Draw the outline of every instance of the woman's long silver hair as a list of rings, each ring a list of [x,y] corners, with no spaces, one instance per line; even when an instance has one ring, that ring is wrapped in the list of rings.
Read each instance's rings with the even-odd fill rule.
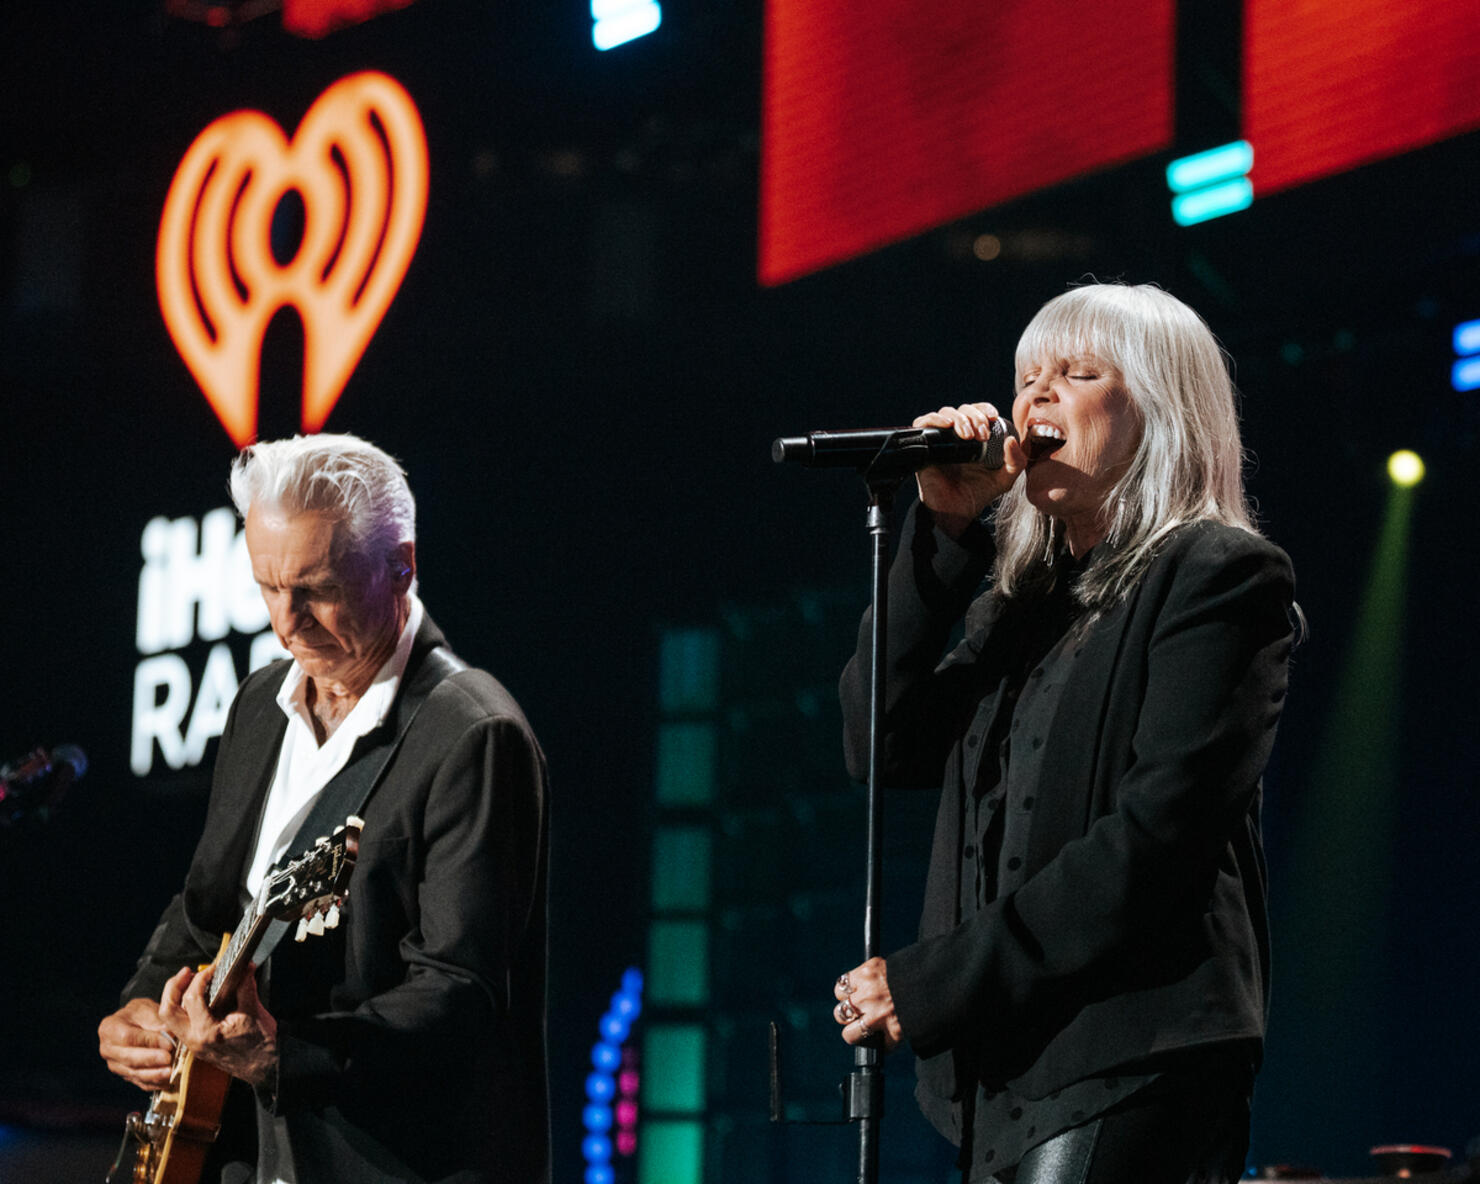
[[[1158,287],[1094,284],[1073,288],[1045,304],[1025,330],[1016,350],[1016,374],[1036,364],[1088,354],[1113,364],[1119,371],[1141,425],[1141,439],[1129,467],[1109,493],[1104,509],[1105,544],[1096,547],[1073,592],[1093,618],[1129,593],[1167,535],[1182,524],[1209,519],[1258,534],[1243,487],[1243,452],[1228,359],[1209,328],[1193,310]],[[1006,599],[1047,585],[1067,555],[1062,523],[1030,505],[1021,479],[997,502],[994,595]]]

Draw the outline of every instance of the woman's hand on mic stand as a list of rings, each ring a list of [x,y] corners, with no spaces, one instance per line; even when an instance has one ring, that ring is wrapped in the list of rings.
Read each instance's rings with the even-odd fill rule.
[[[1002,468],[991,470],[978,463],[969,463],[934,466],[919,470],[917,481],[921,501],[932,511],[937,525],[950,537],[956,538],[1010,487],[1027,466],[1027,455],[1018,440],[1010,435],[1004,440]],[[960,438],[985,443],[991,438],[993,422],[1000,416],[991,403],[974,403],[957,407],[947,406],[917,417],[911,426],[952,429]]]
[[[840,1026],[843,1040],[853,1046],[875,1037],[886,1053],[896,1048],[904,1038],[887,981],[886,961],[882,958],[874,957],[840,976],[834,984],[834,997],[838,1001],[833,1010],[833,1017]],[[943,426],[931,424],[918,426]]]

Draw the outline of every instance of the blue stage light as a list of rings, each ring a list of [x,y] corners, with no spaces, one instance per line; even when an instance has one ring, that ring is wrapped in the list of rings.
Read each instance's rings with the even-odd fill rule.
[[[582,1110],[583,1141],[582,1151],[587,1167],[583,1178],[586,1184],[615,1184],[615,1175],[610,1165],[613,1153],[613,1141],[608,1133],[616,1124],[617,1113],[612,1106],[618,1092],[618,1075],[619,1070],[623,1100],[620,1105],[631,1114],[632,1121],[618,1132],[621,1154],[629,1157],[636,1149],[635,1115],[636,1111],[637,1073],[635,1067],[624,1067],[624,1046],[631,1034],[632,1024],[641,1010],[642,971],[632,966],[623,974],[621,989],[612,995],[612,1007],[597,1021],[602,1039],[592,1047],[591,1058],[594,1070],[587,1074],[585,1084],[587,1101]],[[593,0],[593,14],[600,6],[617,4],[622,0]]]
[[[1469,355],[1480,354],[1480,320],[1473,320],[1457,325],[1453,330],[1453,346],[1454,352],[1457,356],[1464,357]]]
[[[604,1039],[616,1044],[620,1044],[626,1040],[630,1030],[630,1022],[624,1017],[607,1012],[599,1022],[599,1031]]]
[[[1466,392],[1480,389],[1480,356],[1475,357],[1461,358],[1453,363],[1451,374],[1452,387],[1457,392]]]
[[[621,1064],[621,1052],[619,1047],[615,1044],[603,1041],[594,1046],[592,1052],[592,1063],[597,1069],[611,1072],[616,1070]]]
[[[583,1138],[582,1147],[584,1157],[588,1164],[604,1164],[610,1161],[612,1154],[612,1144],[610,1138],[603,1134],[592,1133]]]

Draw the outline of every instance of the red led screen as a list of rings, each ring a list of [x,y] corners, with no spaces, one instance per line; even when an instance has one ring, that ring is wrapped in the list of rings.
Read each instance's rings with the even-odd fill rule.
[[[380,14],[409,6],[414,0],[283,0],[283,25],[290,32],[307,38],[320,38],[343,27],[367,21]]]
[[[969,213],[1103,167],[1167,148],[1172,135],[1173,0],[996,0],[766,0],[759,265],[762,283],[780,283]]]
[[[1480,126],[1480,6],[1469,0],[1245,0],[1244,133],[1255,149],[1251,181],[1258,196],[1406,151]]]

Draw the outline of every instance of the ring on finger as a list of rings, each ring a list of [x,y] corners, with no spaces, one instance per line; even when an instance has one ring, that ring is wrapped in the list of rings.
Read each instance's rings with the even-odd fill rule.
[[[869,1026],[865,1019],[860,1015],[857,1020],[859,1032],[861,1037],[866,1039],[872,1034]]]
[[[845,999],[838,1006],[839,1015],[843,1023],[851,1022],[860,1017],[861,1014],[853,1004],[850,999]]]
[[[849,974],[845,972],[837,978],[837,985],[842,991],[844,995],[849,995],[853,992],[853,988],[849,980]]]

